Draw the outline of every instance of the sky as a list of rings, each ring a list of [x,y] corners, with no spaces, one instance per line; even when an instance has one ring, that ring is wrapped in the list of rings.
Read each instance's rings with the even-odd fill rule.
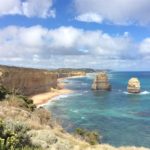
[[[36,0],[0,0],[0,64],[18,66],[38,68],[45,68],[49,69],[54,68],[83,68],[106,69],[110,69],[118,71],[150,71],[150,16],[149,18],[150,10],[150,0],[44,0],[40,1]]]

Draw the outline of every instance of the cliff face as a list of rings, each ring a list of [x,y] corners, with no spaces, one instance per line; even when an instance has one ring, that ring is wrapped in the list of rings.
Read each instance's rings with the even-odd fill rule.
[[[45,70],[30,69],[11,67],[6,67],[0,66],[0,84],[11,91],[15,90],[15,91],[20,93],[24,95],[31,95],[40,93],[50,91],[50,88],[57,88],[57,74],[53,73],[50,72]]]
[[[21,94],[28,96],[41,93],[50,91],[51,88],[60,88],[58,83],[57,79],[60,78],[75,76],[84,76],[87,74],[83,71],[81,71],[73,69],[67,70],[69,69],[52,70],[52,71],[36,69],[22,68],[16,67],[0,66],[0,85],[2,85],[7,89],[11,91],[15,91]]]
[[[102,72],[98,74],[94,80],[94,81],[92,85],[92,89],[95,90],[107,90],[107,91],[111,90],[111,85],[109,83],[107,75],[105,72]]]
[[[58,73],[58,78],[70,77],[75,76],[85,76],[87,74],[83,71],[72,71],[70,72],[66,72]]]
[[[129,93],[140,93],[140,87],[141,89],[140,85],[140,81],[136,78],[131,78],[128,83],[128,85],[127,89]]]

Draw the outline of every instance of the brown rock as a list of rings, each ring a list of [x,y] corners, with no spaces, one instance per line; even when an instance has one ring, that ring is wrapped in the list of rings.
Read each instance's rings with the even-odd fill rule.
[[[45,70],[32,69],[26,68],[10,67],[6,67],[0,66],[0,70],[3,70],[1,71],[0,72],[0,85],[2,85],[7,89],[12,92],[14,91],[21,94],[28,96],[41,93],[50,91],[50,88],[57,88],[57,80],[58,78],[56,74]],[[2,71],[2,75],[1,73]]]
[[[127,89],[129,93],[140,93],[140,80],[139,82],[138,78],[131,78],[128,83],[128,85]]]
[[[94,80],[93,84],[92,85],[92,89],[95,90],[104,90],[108,91],[111,90],[111,85],[109,83],[107,74],[104,72],[102,72],[98,74]]]

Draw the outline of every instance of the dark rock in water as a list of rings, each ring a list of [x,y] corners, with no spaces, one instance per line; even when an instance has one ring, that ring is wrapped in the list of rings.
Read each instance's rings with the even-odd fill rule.
[[[105,90],[107,91],[111,90],[111,86],[108,80],[108,77],[106,73],[104,72],[102,72],[98,74],[94,80],[93,84],[92,85],[92,89],[95,90]]]
[[[141,89],[140,82],[138,79],[139,78],[131,78],[128,83],[128,85],[127,89],[129,93],[140,93],[140,87]]]

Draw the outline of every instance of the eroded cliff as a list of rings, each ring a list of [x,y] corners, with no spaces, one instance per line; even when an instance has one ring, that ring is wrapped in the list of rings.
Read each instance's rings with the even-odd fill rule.
[[[23,68],[11,67],[0,66],[0,84],[11,91],[14,91],[20,93],[24,95],[31,95],[39,93],[46,92],[50,90],[50,88],[57,88],[57,74],[44,70],[32,69]]]
[[[58,78],[74,76],[84,76],[86,73],[83,71],[76,70],[70,69],[72,70],[64,69],[58,70],[60,69],[49,71],[50,70],[45,70],[26,68],[12,67],[4,66],[0,66],[0,85],[2,85],[7,89],[11,91],[15,92],[28,96],[41,93],[50,91],[53,88],[59,88],[58,82],[57,80]]]

